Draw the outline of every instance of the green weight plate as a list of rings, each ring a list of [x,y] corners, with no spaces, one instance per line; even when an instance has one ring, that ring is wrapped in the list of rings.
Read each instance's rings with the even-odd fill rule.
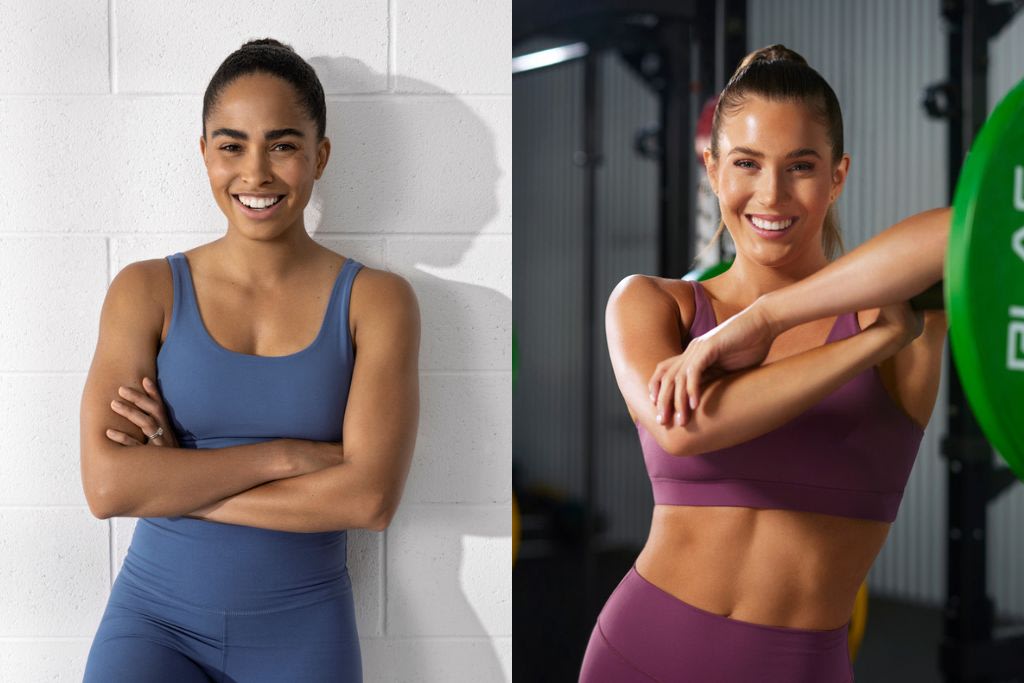
[[[1024,80],[1000,102],[982,128],[965,161],[956,187],[946,262],[945,289],[952,352],[965,393],[986,437],[1020,479],[1024,480]]]
[[[727,260],[705,267],[699,267],[692,270],[685,274],[682,279],[687,280],[694,280],[703,281],[716,276],[726,271],[731,267],[733,260]]]

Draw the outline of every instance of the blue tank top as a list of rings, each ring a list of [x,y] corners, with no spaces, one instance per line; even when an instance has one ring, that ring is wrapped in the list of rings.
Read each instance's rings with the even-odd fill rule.
[[[640,423],[636,424],[656,504],[710,506],[729,506],[796,510],[891,522],[895,519],[924,432],[893,400],[882,383],[877,367],[872,365],[796,418],[761,436],[733,446],[683,458],[666,453]],[[713,309],[701,284],[691,281],[695,296],[695,315],[687,341],[716,327]],[[856,312],[839,315],[825,343],[852,336],[860,332]]]
[[[362,265],[349,257],[338,273],[318,335],[309,346],[288,356],[265,357],[226,350],[210,336],[201,318],[186,255],[180,252],[167,257],[173,278],[173,307],[167,336],[156,358],[157,383],[180,447],[202,450],[287,438],[339,442],[355,357],[349,331],[349,304],[353,280]],[[346,579],[347,531],[297,533],[183,517],[139,518],[123,568],[135,581],[188,603],[219,609],[272,609],[336,590]]]

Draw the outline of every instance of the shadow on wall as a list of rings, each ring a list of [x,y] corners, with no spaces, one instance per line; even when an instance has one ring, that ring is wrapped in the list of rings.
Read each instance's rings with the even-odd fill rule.
[[[508,370],[511,366],[511,278],[511,269],[495,269],[492,264],[510,256],[505,235],[489,240],[487,232],[508,232],[512,207],[499,205],[500,181],[511,182],[499,169],[499,151],[510,160],[510,150],[500,149],[492,124],[509,116],[506,100],[466,103],[428,83],[405,78],[402,90],[423,93],[412,108],[407,99],[328,99],[328,134],[332,143],[331,159],[307,206],[306,225],[318,237],[342,233],[403,233],[387,240],[383,266],[408,278],[418,296],[422,317],[421,371]],[[510,516],[501,510],[428,505],[432,503],[488,504],[510,502],[511,417],[507,409],[511,378],[503,373],[495,376],[430,375],[421,388],[421,428],[403,503],[384,539],[387,544],[385,619],[387,636],[485,636],[502,633],[510,622]],[[380,83],[382,78],[357,59],[319,56],[308,59],[324,83]],[[482,648],[472,663],[476,681],[503,681],[502,655]],[[368,665],[402,660],[383,653],[378,657],[364,657]],[[428,672],[388,672],[390,677],[422,677]],[[427,666],[449,667],[436,652]],[[367,670],[368,680],[384,674]]]

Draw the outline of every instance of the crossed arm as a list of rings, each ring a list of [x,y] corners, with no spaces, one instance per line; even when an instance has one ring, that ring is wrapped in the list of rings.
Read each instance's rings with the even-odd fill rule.
[[[785,287],[761,296],[747,308],[691,342],[673,365],[673,371],[685,386],[675,381],[662,382],[657,368],[649,377],[652,392],[659,385],[658,414],[664,414],[669,405],[668,395],[675,392],[674,409],[682,412],[684,424],[689,411],[696,410],[702,400],[704,375],[716,367],[720,371],[735,371],[762,363],[775,337],[790,328],[805,322],[854,311],[875,308],[909,300],[943,278],[952,209],[938,208],[915,214],[887,229],[813,274]],[[925,312],[926,329],[945,336],[946,314],[941,311]],[[901,359],[911,362],[914,351],[909,349],[899,353]]]
[[[110,395],[111,375],[125,376],[123,369],[114,369],[117,346],[129,343],[117,337],[119,329],[133,327],[114,325],[115,320],[142,313],[143,301],[126,302],[139,288],[142,268],[127,267],[121,283],[112,283],[101,319],[100,341],[83,397],[82,416],[82,475],[91,510],[98,516],[184,516],[285,531],[310,532],[354,528],[385,529],[397,509],[411,462],[419,415],[418,358],[420,335],[419,311],[414,292],[405,280],[391,273],[365,268],[353,285],[353,301],[355,361],[340,443],[328,444],[286,439],[201,451],[152,445],[119,446],[100,436],[102,427],[128,425],[132,434],[144,431],[130,418],[99,409],[101,394]],[[312,447],[335,449],[337,463],[296,475],[296,456],[288,449]],[[152,374],[152,363],[136,358],[133,366]],[[156,353],[138,354],[152,360]],[[160,325],[153,321],[158,339]]]

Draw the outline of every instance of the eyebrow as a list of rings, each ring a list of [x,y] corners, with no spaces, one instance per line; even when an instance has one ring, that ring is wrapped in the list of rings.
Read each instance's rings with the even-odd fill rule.
[[[800,148],[787,153],[786,158],[793,158],[805,156],[813,156],[821,158],[820,154],[812,148]],[[762,158],[765,156],[762,152],[743,146],[738,146],[731,149],[729,154],[739,153],[758,158]]]
[[[281,128],[267,131],[264,134],[264,139],[268,141],[275,140],[288,135],[304,138],[304,132],[293,128]],[[211,135],[211,139],[220,135],[242,140],[248,140],[249,137],[247,133],[234,129],[228,128],[218,128]]]

